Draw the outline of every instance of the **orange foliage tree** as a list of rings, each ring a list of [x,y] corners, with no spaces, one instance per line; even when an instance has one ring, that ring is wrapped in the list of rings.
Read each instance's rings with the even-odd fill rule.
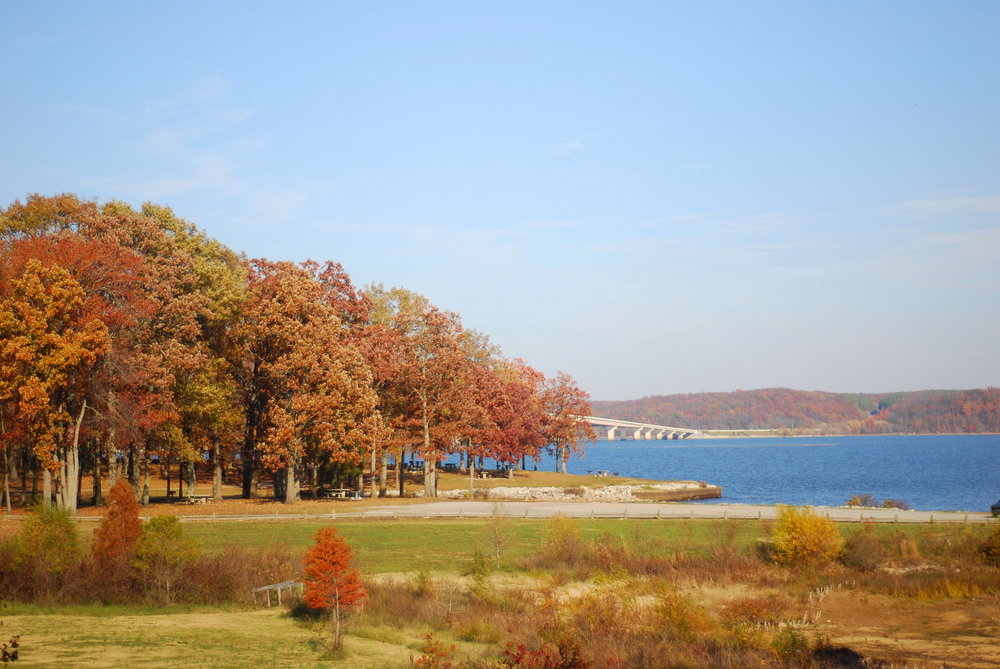
[[[134,490],[125,478],[121,478],[112,487],[109,494],[108,510],[95,532],[92,550],[96,562],[104,569],[112,569],[118,566],[126,565],[135,552],[138,539],[141,533],[141,522],[139,518],[139,507]]]
[[[366,592],[361,582],[359,570],[352,567],[353,551],[344,539],[339,537],[334,527],[323,527],[314,536],[316,544],[307,549],[304,560],[306,577],[304,597],[306,604],[315,609],[329,610],[335,633],[334,649],[340,647],[341,639],[342,617],[364,599]]]

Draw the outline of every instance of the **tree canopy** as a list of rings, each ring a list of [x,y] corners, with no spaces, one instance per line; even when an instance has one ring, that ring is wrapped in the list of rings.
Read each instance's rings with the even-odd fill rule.
[[[355,472],[370,461],[373,480],[379,462],[382,468],[380,494],[385,494],[385,465],[391,457],[400,469],[407,453],[425,460],[425,494],[435,496],[437,463],[452,454],[492,458],[511,468],[551,447],[563,459],[594,435],[575,418],[589,413],[588,397],[566,373],[549,380],[522,360],[507,360],[486,335],[463,327],[459,314],[439,309],[428,298],[401,287],[355,286],[341,264],[332,261],[299,263],[245,258],[164,206],[146,202],[138,211],[122,201],[99,203],[65,194],[50,197],[33,195],[0,211],[0,444],[5,471],[43,471],[48,502],[50,478],[59,506],[75,511],[81,467],[93,468],[97,500],[103,470],[112,484],[126,477],[139,500],[148,499],[149,464],[187,466],[192,477],[195,462],[211,461],[216,469],[215,495],[221,495],[221,469],[236,466],[243,472],[243,495],[255,497],[261,475],[274,477],[275,496],[294,504],[306,476],[315,485],[331,472]]]

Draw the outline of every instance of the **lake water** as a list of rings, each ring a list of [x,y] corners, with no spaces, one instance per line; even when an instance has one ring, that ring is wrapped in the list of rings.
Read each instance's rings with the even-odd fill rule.
[[[1000,497],[1000,435],[944,435],[940,436],[866,436],[655,441],[603,441],[590,445],[583,460],[573,456],[568,463],[568,472],[578,474],[607,470],[629,476],[663,480],[700,480],[723,487],[723,498],[709,503],[773,504],[778,502],[797,505],[840,506],[855,494],[870,493],[880,502],[886,498],[906,501],[916,510],[987,511]],[[539,469],[554,470],[554,458],[540,460]]]

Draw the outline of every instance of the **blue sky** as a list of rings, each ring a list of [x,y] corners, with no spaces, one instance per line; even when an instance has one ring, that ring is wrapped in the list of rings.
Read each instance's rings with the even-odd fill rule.
[[[544,372],[568,371],[597,399],[773,386],[848,392],[983,387],[1000,380],[1000,3],[732,3],[444,2],[268,3],[74,3],[4,2],[0,12],[0,206],[33,192],[166,204],[228,245],[255,257],[341,261],[356,282],[405,286],[462,315],[466,325],[487,333],[511,357],[523,357]]]

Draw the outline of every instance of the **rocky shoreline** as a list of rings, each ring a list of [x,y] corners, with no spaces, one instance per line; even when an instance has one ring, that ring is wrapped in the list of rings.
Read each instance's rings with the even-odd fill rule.
[[[504,486],[475,489],[476,498],[483,494],[482,499],[498,501],[607,502],[651,502],[637,498],[632,492],[699,490],[705,487],[703,483],[692,481],[676,481],[657,484],[631,485],[612,485],[595,488],[577,487],[564,488],[558,487],[510,487]],[[470,492],[466,489],[438,491],[438,499],[468,499]],[[415,496],[420,497],[424,495],[420,490]]]

